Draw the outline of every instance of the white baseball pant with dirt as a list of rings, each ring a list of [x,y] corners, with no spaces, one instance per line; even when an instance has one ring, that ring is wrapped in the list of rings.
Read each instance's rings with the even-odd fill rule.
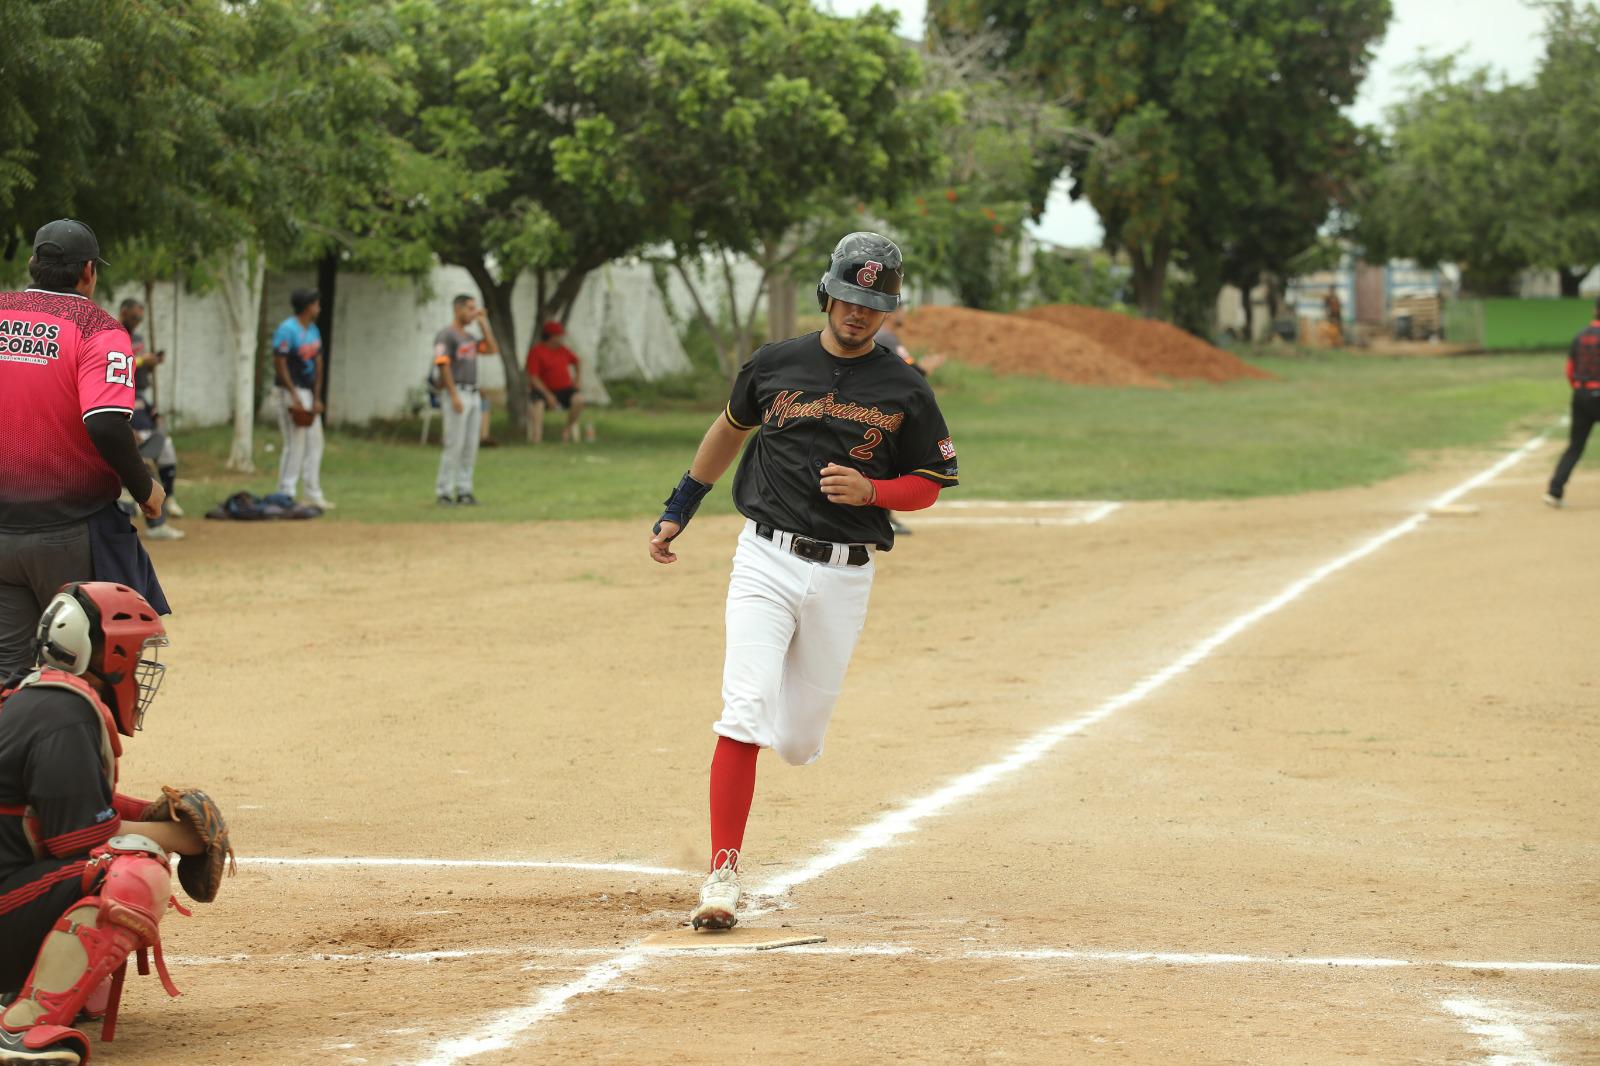
[[[278,488],[279,493],[295,498],[298,483],[303,474],[307,496],[314,502],[323,498],[320,482],[320,469],[324,448],[324,439],[322,417],[319,413],[311,425],[305,427],[294,425],[291,414],[291,402],[286,390],[279,386],[279,423],[283,438]],[[311,388],[297,387],[295,391],[303,407],[310,410],[315,401]]]
[[[825,733],[858,637],[866,617],[875,564],[872,560],[861,566],[810,562],[755,534],[755,523],[748,521],[738,540],[726,606],[727,642],[723,686],[724,709],[713,731],[732,740],[771,748],[786,762],[797,765],[814,761],[821,755]]]

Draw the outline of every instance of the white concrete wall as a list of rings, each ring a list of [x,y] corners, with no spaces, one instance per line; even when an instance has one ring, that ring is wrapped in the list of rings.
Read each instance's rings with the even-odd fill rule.
[[[149,349],[166,351],[166,359],[156,372],[156,388],[160,406],[175,415],[174,421],[195,424],[213,424],[227,421],[232,415],[232,365],[228,350],[226,318],[220,298],[215,292],[202,296],[187,292],[174,283],[164,282],[154,285],[143,331]],[[122,299],[130,297],[146,302],[144,287],[140,284],[97,293],[97,298],[114,316]]]
[[[452,319],[451,301],[457,293],[479,294],[469,275],[457,267],[439,267],[424,284],[342,272],[337,284],[329,389],[329,421],[353,423],[406,415],[423,384],[431,358],[432,337]],[[605,401],[603,378],[642,377],[650,380],[691,368],[645,263],[618,263],[590,276],[567,322],[569,344],[592,372],[585,384],[592,400]],[[227,346],[226,316],[217,293],[196,294],[168,281],[154,285],[145,332],[148,346],[168,352],[156,376],[159,403],[176,425],[212,425],[232,418],[232,368]],[[269,274],[264,327],[266,338],[290,312],[289,295],[294,288],[315,286],[314,273]],[[537,327],[535,282],[524,276],[513,293],[517,360],[520,365]],[[492,355],[480,364],[480,384],[487,389],[503,389],[506,381],[501,358]],[[98,294],[112,314],[125,296],[146,300],[142,283]],[[267,409],[271,370],[263,369],[260,407]]]

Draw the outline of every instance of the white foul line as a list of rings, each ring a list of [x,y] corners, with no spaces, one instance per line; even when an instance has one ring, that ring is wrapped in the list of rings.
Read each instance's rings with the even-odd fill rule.
[[[861,827],[832,848],[794,870],[774,877],[753,894],[774,898],[843,865],[847,865],[915,830],[924,819],[934,816],[1039,760],[1068,738],[1142,700],[1213,654],[1217,649],[1258,622],[1283,608],[1329,577],[1421,526],[1429,516],[1424,509],[1294,582],[1270,600],[1224,624],[1177,659],[1092,710],[1034,734],[1001,759],[954,778],[938,790],[910,802]],[[1444,505],[1493,478],[1539,445],[1548,434],[1547,430],[1431,503],[1430,508]]]
[[[1454,998],[1441,1001],[1441,1006],[1450,1014],[1466,1023],[1467,1030],[1479,1038],[1479,1042],[1490,1055],[1486,1061],[1494,1066],[1551,1066],[1551,1061],[1540,1052],[1524,1027],[1530,1020],[1520,1012],[1475,999]]]
[[[633,949],[591,966],[578,980],[546,990],[531,1004],[501,1013],[477,1034],[440,1042],[418,1066],[446,1066],[477,1055],[510,1047],[514,1038],[548,1017],[561,1011],[569,1000],[577,996],[598,991],[644,964],[653,955],[649,950]]]
[[[957,777],[934,792],[913,800],[854,831],[850,836],[810,862],[768,881],[755,895],[775,897],[862,857],[917,829],[919,823],[1039,760],[1064,740],[1138,702],[1204,660],[1237,635],[1299,598],[1317,584],[1419,527],[1428,519],[1427,509],[1414,514],[1298,580],[1266,602],[1224,624],[1177,659],[1091,711],[1036,733],[1001,759]],[[418,1066],[449,1066],[473,1055],[510,1046],[512,1038],[561,1010],[572,997],[599,990],[649,960],[651,952],[635,948],[591,967],[580,979],[544,992],[534,1004],[500,1013],[489,1022],[482,1035],[443,1042]],[[1429,508],[1446,505],[1497,476],[1540,445],[1552,431],[1548,429],[1428,504]]]
[[[1441,968],[1475,970],[1503,970],[1600,973],[1600,963],[1553,960],[1492,961],[1464,960],[1418,960],[1357,956],[1333,957],[1294,956],[1267,956],[1225,953],[1194,953],[1155,951],[1112,951],[1043,948],[1008,950],[975,950],[964,953],[966,958],[1029,961],[1049,961],[1053,960],[1122,963],[1147,963],[1178,966],[1255,966],[1375,969],[1398,968]]]
[[[914,956],[935,961],[1004,960],[1023,962],[1070,962],[1197,967],[1286,967],[1352,969],[1448,969],[1588,974],[1600,974],[1600,962],[1557,960],[1419,960],[1361,956],[1266,956],[1241,953],[1107,950],[1052,948],[974,949],[957,954],[930,951],[908,944],[883,943],[799,945],[783,949],[785,954],[867,956]],[[615,948],[529,945],[523,946],[353,953],[317,952],[272,955],[168,956],[169,964],[189,966],[267,965],[274,964],[399,962],[424,964],[488,957],[514,956],[576,959],[616,955]],[[674,958],[756,955],[766,950],[757,946],[690,948],[649,946],[636,949],[654,954],[670,952]]]
[[[390,867],[578,870],[627,873],[658,876],[687,876],[688,871],[656,866],[614,863],[524,860],[441,859],[421,857],[243,857],[236,860],[240,866],[337,867]]]

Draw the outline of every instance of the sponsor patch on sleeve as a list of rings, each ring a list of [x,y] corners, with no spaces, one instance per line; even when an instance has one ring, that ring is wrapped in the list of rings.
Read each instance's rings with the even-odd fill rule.
[[[956,449],[951,438],[945,438],[938,443],[938,449],[943,459],[948,460],[954,460],[956,457]]]

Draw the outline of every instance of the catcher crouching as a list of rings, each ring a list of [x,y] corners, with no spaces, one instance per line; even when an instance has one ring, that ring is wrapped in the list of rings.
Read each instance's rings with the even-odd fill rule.
[[[150,954],[168,994],[178,995],[164,964],[158,927],[169,906],[184,910],[174,896],[168,853],[180,854],[178,877],[189,897],[204,903],[214,899],[232,854],[222,814],[202,791],[164,788],[161,799],[143,802],[116,791],[122,739],[138,731],[163,674],[154,650],[167,644],[163,625],[150,605],[134,590],[108,581],[66,584],[48,605],[40,621],[36,670],[0,690],[0,1005],[0,1064],[45,1063],[72,1065],[89,1060],[90,1041],[76,1026],[86,1020],[102,1020],[102,1040],[111,1041],[129,956],[137,952],[140,973],[147,973]]]

